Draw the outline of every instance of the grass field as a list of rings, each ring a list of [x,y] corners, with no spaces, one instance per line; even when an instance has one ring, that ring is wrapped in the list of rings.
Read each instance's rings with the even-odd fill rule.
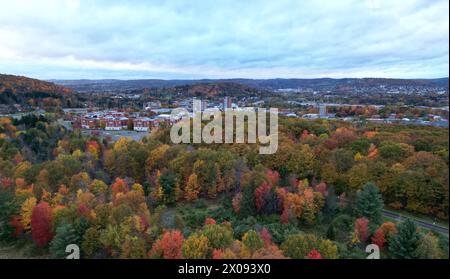
[[[34,245],[30,244],[16,244],[12,245],[8,244],[0,243],[0,260],[5,259],[44,259],[48,258],[48,255],[44,254],[43,254],[34,247]]]

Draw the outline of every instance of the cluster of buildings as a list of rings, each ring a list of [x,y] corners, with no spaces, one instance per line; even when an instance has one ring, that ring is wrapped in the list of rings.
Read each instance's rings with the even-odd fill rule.
[[[193,112],[196,111],[204,111],[210,108],[214,109],[218,109],[222,111],[225,111],[229,109],[236,109],[237,105],[233,103],[232,102],[232,98],[227,96],[226,96],[222,99],[217,100],[196,99],[196,98],[185,100],[181,102],[180,103],[180,107],[182,107],[188,110]],[[193,105],[194,101],[198,101],[197,106]]]
[[[84,111],[70,111],[78,114],[77,121],[82,129],[91,130],[103,129],[109,131],[130,130],[146,132],[159,126],[163,122],[167,123],[171,125],[179,121],[182,117],[182,115],[175,116],[171,115],[172,109],[168,108],[162,108],[160,100],[143,103],[143,111],[147,114],[154,115],[150,117],[141,117],[139,112],[133,113],[118,111],[96,111],[92,112]],[[189,102],[183,103],[181,107],[183,107],[191,111],[199,110],[203,111],[208,108],[208,104],[206,100],[201,100],[199,108],[192,107],[193,102],[192,98]],[[221,108],[224,110],[232,108],[234,104],[232,104],[231,98],[225,97]]]
[[[168,114],[162,114],[151,117],[141,117],[137,114],[117,111],[98,111],[96,112],[90,112],[80,116],[81,129],[101,129],[113,131],[132,129],[136,131],[141,131],[146,132],[159,126],[163,122],[173,124],[180,119],[175,119]]]
[[[303,115],[302,118],[309,119],[322,119],[335,118],[335,114],[329,114],[327,111],[327,105],[323,103],[316,105],[318,109],[319,113],[308,113]]]
[[[366,119],[367,121],[377,123],[382,123],[386,124],[395,123],[407,124],[422,125],[429,126],[444,127],[449,127],[449,121],[446,119],[438,115],[430,114],[424,117],[418,118],[407,118],[409,117],[398,118],[395,113],[391,113],[387,118],[381,118],[380,115],[374,115],[371,117]]]

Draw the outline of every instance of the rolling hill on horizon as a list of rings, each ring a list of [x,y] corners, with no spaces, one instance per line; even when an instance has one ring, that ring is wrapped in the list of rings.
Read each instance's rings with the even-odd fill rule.
[[[50,82],[23,76],[19,76],[4,74],[0,74],[0,104],[6,105],[15,104],[27,105],[36,104],[46,99],[58,99],[62,101],[66,101],[74,98],[73,90],[67,87]]]
[[[361,87],[386,86],[406,86],[439,87],[448,87],[449,77],[428,79],[399,79],[377,78],[344,78],[340,79],[328,78],[302,79],[285,79],[281,78],[271,79],[196,79],[189,80],[166,79],[137,79],[133,80],[105,79],[94,80],[86,79],[64,80],[48,80],[54,83],[68,87],[80,92],[91,91],[131,90],[147,88],[163,88],[179,86],[202,84],[227,83],[235,83],[262,90],[272,90],[294,88],[313,88],[324,89],[342,86],[347,86],[352,85]]]

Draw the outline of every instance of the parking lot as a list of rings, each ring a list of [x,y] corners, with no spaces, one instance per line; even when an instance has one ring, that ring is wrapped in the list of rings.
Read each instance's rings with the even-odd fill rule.
[[[93,135],[97,136],[101,138],[105,138],[110,137],[112,141],[116,141],[121,137],[127,137],[134,140],[138,141],[149,134],[148,132],[141,132],[125,130],[114,131],[104,130],[82,130],[83,135]]]

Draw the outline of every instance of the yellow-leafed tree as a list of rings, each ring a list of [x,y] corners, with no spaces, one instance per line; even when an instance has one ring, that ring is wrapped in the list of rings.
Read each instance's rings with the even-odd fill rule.
[[[186,200],[190,201],[194,201],[198,199],[198,197],[200,190],[200,184],[199,186],[197,175],[194,173],[193,173],[189,176],[188,181],[185,190],[185,196]]]
[[[27,199],[26,199],[22,205],[21,208],[21,221],[23,226],[25,230],[29,230],[30,228],[31,218],[34,207],[36,206],[37,200],[35,197],[31,197]]]

